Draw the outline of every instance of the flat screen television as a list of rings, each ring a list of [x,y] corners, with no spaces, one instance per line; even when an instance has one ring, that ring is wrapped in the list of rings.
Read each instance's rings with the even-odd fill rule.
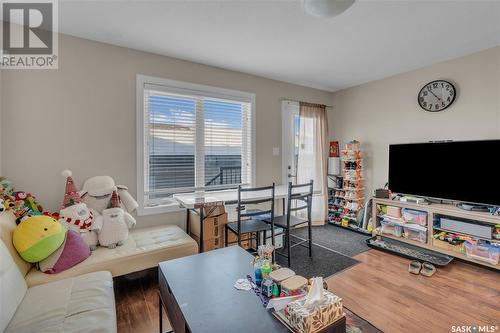
[[[400,194],[464,202],[469,203],[500,206],[500,163],[499,159],[500,147],[500,140],[490,140],[486,141],[455,141],[389,145],[389,187],[392,192]]]

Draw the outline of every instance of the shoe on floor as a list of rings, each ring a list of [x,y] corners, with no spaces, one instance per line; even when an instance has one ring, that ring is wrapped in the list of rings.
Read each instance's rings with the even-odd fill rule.
[[[422,264],[422,268],[420,274],[425,276],[427,277],[431,277],[436,271],[436,270],[435,266],[427,262],[425,262]]]
[[[408,269],[409,272],[413,274],[419,274],[422,268],[422,264],[419,261],[415,260],[411,262],[410,263]]]

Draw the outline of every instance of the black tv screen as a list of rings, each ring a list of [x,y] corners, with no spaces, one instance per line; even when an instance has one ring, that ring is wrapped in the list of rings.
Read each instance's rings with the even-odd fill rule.
[[[429,143],[399,144],[389,145],[389,188],[394,193],[472,203],[500,206],[500,165],[499,160],[500,140],[482,141],[439,142]]]

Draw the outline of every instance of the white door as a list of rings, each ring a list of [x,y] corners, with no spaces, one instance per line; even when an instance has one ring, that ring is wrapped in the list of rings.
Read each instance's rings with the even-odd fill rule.
[[[282,104],[282,184],[287,185],[290,181],[294,184],[296,184],[297,166],[297,161],[299,145],[298,134],[299,136],[299,103],[291,101],[283,101]]]
[[[299,103],[291,101],[283,101],[282,104],[282,183],[286,185],[291,181],[293,184],[297,184],[297,166],[299,147],[299,135],[300,131],[299,110]],[[320,193],[315,193],[313,196],[312,207],[312,218],[313,224],[324,224],[324,211],[325,207],[324,200],[324,194]],[[302,165],[302,167],[309,167],[306,165]],[[314,135],[314,133],[309,134]]]

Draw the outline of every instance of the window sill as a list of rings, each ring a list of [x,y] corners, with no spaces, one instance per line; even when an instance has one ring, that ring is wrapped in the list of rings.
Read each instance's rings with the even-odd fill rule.
[[[143,207],[138,207],[137,211],[137,215],[140,216],[154,215],[158,214],[171,213],[184,211],[185,209],[181,207],[180,206],[177,202],[170,202],[172,203],[157,204],[159,205]]]

